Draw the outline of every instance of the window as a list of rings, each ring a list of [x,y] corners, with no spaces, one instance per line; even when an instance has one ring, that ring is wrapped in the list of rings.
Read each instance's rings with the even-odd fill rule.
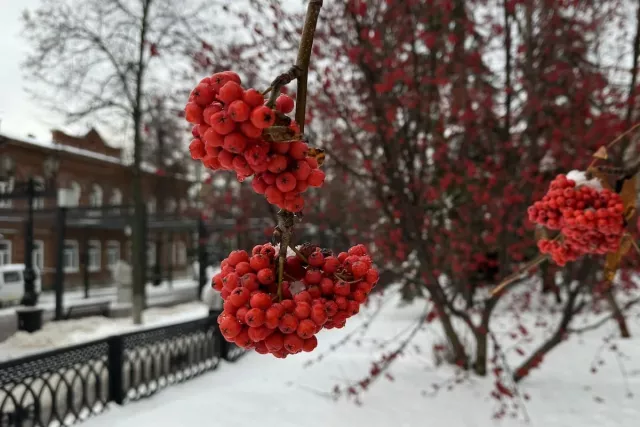
[[[45,201],[43,197],[38,197],[33,199],[33,205],[34,209],[43,209],[45,205]],[[38,190],[43,190],[45,187],[45,182],[43,178],[41,177],[34,177],[33,180],[34,180],[35,188],[38,192]]]
[[[148,214],[152,214],[156,212],[156,199],[152,197],[147,202],[147,212]]]
[[[70,190],[71,190],[68,203],[68,206],[72,207],[79,206],[81,197],[81,187],[77,182],[73,181],[72,181],[70,185]]]
[[[77,272],[79,268],[79,264],[78,245],[77,241],[73,240],[65,240],[64,244],[63,259],[63,267],[65,272]]]
[[[11,242],[12,241],[4,240],[0,240],[0,265],[4,265],[11,264],[12,247]]]
[[[155,266],[156,264],[156,246],[155,242],[147,242],[147,265],[150,266]]]
[[[89,203],[91,207],[101,207],[103,203],[103,191],[102,189],[99,185],[95,184],[91,187],[91,192],[89,198]]]
[[[187,210],[188,208],[188,203],[185,199],[181,199],[180,202],[180,211],[183,212]]]
[[[122,193],[119,189],[114,189],[113,188],[111,197],[109,203],[112,206],[118,206],[122,205],[123,198]]]
[[[184,242],[180,241],[172,243],[172,264],[180,266],[187,264],[186,246]]]
[[[166,212],[169,213],[173,213],[175,212],[177,207],[177,203],[175,199],[170,199],[167,201]]]
[[[108,241],[107,244],[107,265],[109,269],[114,268],[117,263],[120,259],[120,242],[114,241]]]
[[[13,191],[13,180],[11,179],[8,181],[0,181],[0,194],[7,194]],[[12,204],[12,200],[8,199],[10,200],[0,200],[0,208],[11,208]]]
[[[89,271],[94,272],[100,271],[101,267],[101,245],[100,241],[94,240],[88,241],[88,264],[87,266]]]
[[[42,271],[44,267],[44,242],[40,240],[35,240],[34,243],[32,255],[32,259],[33,265]]]

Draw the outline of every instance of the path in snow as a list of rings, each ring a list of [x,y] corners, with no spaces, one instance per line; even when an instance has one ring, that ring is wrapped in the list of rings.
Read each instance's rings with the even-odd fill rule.
[[[455,386],[450,392],[445,387],[435,396],[428,395],[433,384],[451,380],[453,371],[449,368],[435,368],[428,348],[442,338],[438,323],[429,324],[414,340],[422,349],[411,346],[389,371],[393,379],[380,378],[362,398],[361,407],[346,399],[335,402],[329,397],[333,387],[348,380],[359,380],[366,374],[379,351],[379,343],[389,339],[398,341],[407,335],[424,308],[421,302],[400,310],[393,300],[387,303],[365,336],[333,352],[329,348],[366,319],[372,308],[352,319],[344,331],[324,331],[319,334],[320,345],[314,353],[299,355],[282,360],[251,353],[234,364],[224,363],[215,371],[180,385],[172,386],[151,398],[121,407],[113,406],[109,411],[84,423],[87,427],[192,426],[222,425],[226,427],[244,427],[251,425],[270,427],[343,427],[361,425],[369,427],[416,426],[487,427],[497,425],[509,427],[523,425],[523,411],[519,411],[520,420],[507,418],[498,423],[491,419],[497,404],[490,394],[494,378],[474,379]],[[573,338],[555,353],[551,354],[539,370],[520,386],[520,393],[531,395],[525,409],[534,427],[636,427],[640,418],[640,405],[637,399],[627,397],[628,390],[640,393],[640,376],[632,371],[640,367],[640,343],[637,338],[617,344],[632,359],[623,365],[629,374],[627,387],[612,353],[603,352],[604,364],[597,375],[590,374],[591,361],[603,343],[601,337],[612,329],[608,326],[583,338]],[[505,311],[493,322],[497,333],[514,322]],[[304,363],[327,351],[323,361],[305,369]],[[525,320],[532,330],[535,318]],[[526,349],[532,348],[535,343],[521,344]]]

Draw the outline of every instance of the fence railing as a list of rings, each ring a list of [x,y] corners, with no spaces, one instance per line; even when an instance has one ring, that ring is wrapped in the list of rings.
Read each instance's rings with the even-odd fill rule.
[[[111,402],[123,404],[153,395],[164,387],[187,380],[217,368],[221,358],[234,363],[246,352],[234,345],[226,343],[220,334],[216,320],[216,314],[212,314],[207,318],[119,335],[9,361],[0,364],[0,427],[38,427],[69,426],[104,411]]]

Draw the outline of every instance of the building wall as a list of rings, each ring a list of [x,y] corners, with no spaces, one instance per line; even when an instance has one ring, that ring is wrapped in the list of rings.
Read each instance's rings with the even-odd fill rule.
[[[60,164],[55,183],[58,189],[69,189],[76,186],[80,189],[79,206],[89,206],[99,200],[103,206],[112,204],[115,195],[120,194],[121,204],[131,204],[130,169],[119,161],[120,150],[106,145],[94,130],[83,137],[74,137],[55,130],[52,138],[61,145],[48,144],[29,140],[5,139],[0,146],[0,160],[5,156],[11,158],[15,167],[14,175],[17,181],[25,181],[30,177],[44,177],[44,165],[47,158],[55,156]],[[52,287],[57,259],[57,232],[54,212],[44,213],[57,207],[58,195],[52,196],[36,202],[37,211],[34,218],[34,240],[44,245],[44,256],[43,287]],[[111,283],[111,274],[107,264],[107,242],[119,241],[121,258],[127,260],[128,239],[124,230],[111,230],[79,229],[67,228],[65,237],[78,243],[79,262],[84,240],[100,241],[100,268],[90,272],[89,277],[92,286]],[[149,208],[174,205],[177,212],[186,207],[187,192],[191,183],[185,180],[159,175],[148,169],[143,175],[143,193]],[[0,239],[11,243],[11,263],[24,263],[24,235],[27,204],[26,200],[13,200],[9,206],[0,205]],[[83,284],[83,266],[79,265],[78,270],[65,272],[65,287],[75,287]],[[193,245],[191,232],[173,233],[173,240],[177,246],[183,245],[187,251]],[[173,266],[173,277],[179,277],[187,273],[190,260],[180,257],[178,265]],[[161,266],[164,272],[170,267],[171,251],[168,242],[164,246]],[[150,231],[147,238],[155,242],[155,234]],[[149,260],[149,266],[156,260]]]

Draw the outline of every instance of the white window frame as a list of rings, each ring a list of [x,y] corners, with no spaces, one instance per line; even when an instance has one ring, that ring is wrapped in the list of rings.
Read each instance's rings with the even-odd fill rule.
[[[0,265],[7,265],[12,263],[12,241],[3,239],[0,239],[0,243],[6,244],[7,248],[7,249],[0,252]]]
[[[107,241],[107,266],[109,269],[113,269],[121,258],[121,243],[118,241]],[[111,256],[114,249],[116,254],[115,256],[115,260],[112,264]]]
[[[156,243],[152,241],[148,241],[147,244],[147,263],[148,267],[154,267],[156,264],[156,249],[157,251]]]
[[[175,199],[172,198],[168,200],[166,206],[166,212],[169,213],[175,213],[177,209],[177,203]]]
[[[34,245],[32,255],[32,261],[34,266],[38,268],[41,272],[44,270],[45,262],[45,245],[43,240],[34,240]],[[38,263],[38,258],[40,259],[40,263]]]
[[[113,188],[115,189],[112,189],[111,196],[109,201],[109,205],[114,206],[118,206],[122,205],[123,201],[123,195],[121,190],[117,188]]]
[[[69,206],[71,207],[75,207],[79,206],[81,198],[82,193],[82,189],[81,185],[77,182],[73,180],[70,184],[71,194],[73,194],[73,199],[70,203]]]
[[[0,194],[7,194],[12,192],[13,191],[14,183],[13,179],[8,180],[10,181],[0,181]],[[13,200],[10,199],[6,200],[0,200],[0,209],[5,208],[3,209],[8,209],[12,207],[12,201]]]
[[[102,253],[101,242],[98,240],[88,240],[87,257],[87,267],[89,272],[100,272],[102,265],[102,261],[101,257]],[[97,250],[97,264],[93,262],[92,256],[92,252],[96,255],[96,248]]]
[[[45,206],[45,199],[42,197],[37,197],[33,199],[33,208],[36,209],[43,209]],[[45,184],[45,181],[43,177],[38,176],[33,178],[34,179],[34,183],[36,183],[36,188],[44,188]]]
[[[104,192],[101,186],[97,184],[93,184],[91,187],[91,191],[89,197],[89,205],[92,207],[102,207],[103,203],[104,196]]]
[[[63,256],[63,267],[65,273],[75,273],[79,271],[79,246],[77,240],[64,240]],[[66,262],[66,256],[67,246],[72,246],[72,261],[73,261],[71,266],[64,265]]]
[[[148,214],[152,214],[156,213],[157,206],[157,202],[155,197],[151,197],[147,202],[147,212]]]

